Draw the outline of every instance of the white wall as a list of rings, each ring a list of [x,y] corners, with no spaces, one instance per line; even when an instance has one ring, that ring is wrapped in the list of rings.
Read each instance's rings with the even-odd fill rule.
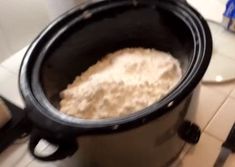
[[[88,1],[86,0],[43,0],[46,1],[47,6],[48,10],[48,12],[50,20],[52,20],[66,11],[83,2]],[[90,1],[92,0],[88,0]]]
[[[60,14],[77,4],[87,0],[0,0],[0,62],[30,43],[43,28],[52,20]],[[202,13],[204,17],[209,18],[214,18],[215,14],[218,22],[222,20],[222,14],[224,10],[226,0],[188,0],[188,2],[194,6]],[[212,11],[208,10],[211,5],[216,6],[215,10]],[[88,0],[91,1],[99,1],[97,0]],[[200,3],[203,1],[205,3]]]
[[[198,10],[202,15],[203,16],[207,19],[208,19],[221,23],[223,18],[223,14],[225,10],[225,5],[227,0],[187,0],[189,4],[190,4]],[[209,10],[212,9],[214,10]]]
[[[52,20],[67,10],[82,2],[87,0],[0,0],[0,62],[30,43],[45,26]]]
[[[49,20],[47,9],[45,1],[39,0],[0,0],[0,62],[9,56],[25,46],[30,43],[43,28],[48,24]]]

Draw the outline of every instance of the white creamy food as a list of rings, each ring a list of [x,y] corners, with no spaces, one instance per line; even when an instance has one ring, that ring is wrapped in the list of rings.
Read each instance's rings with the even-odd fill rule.
[[[67,89],[61,92],[60,111],[72,116],[84,119],[101,119],[121,117],[141,110],[149,106],[158,101],[171,91],[181,79],[182,73],[179,62],[168,53],[163,52],[152,49],[136,48],[128,48],[109,54],[86,71],[81,76],[77,76],[75,80],[72,84],[68,85]]]

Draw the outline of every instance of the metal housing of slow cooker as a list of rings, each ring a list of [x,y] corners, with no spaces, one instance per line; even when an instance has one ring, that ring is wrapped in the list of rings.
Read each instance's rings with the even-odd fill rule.
[[[20,87],[28,112],[28,116],[32,123],[33,128],[31,137],[30,148],[34,156],[42,160],[51,160],[62,159],[76,151],[77,145],[76,137],[78,137],[80,148],[78,152],[83,159],[79,161],[84,166],[109,166],[114,163],[118,166],[161,166],[168,163],[176,157],[184,145],[184,141],[180,139],[185,134],[179,134],[179,129],[184,122],[191,96],[206,70],[210,60],[212,49],[212,39],[207,23],[198,13],[185,2],[169,0],[116,0],[87,3],[66,13],[48,26],[35,40],[29,48],[22,62],[20,73]],[[106,54],[127,47],[138,47],[153,48],[171,53],[175,57],[179,60],[184,73],[183,78],[174,90],[160,101],[136,113],[120,118],[101,120],[84,120],[68,116],[58,111],[59,92],[72,82],[76,75],[80,74]],[[34,148],[40,139],[45,139],[60,146],[55,156],[41,157],[34,154]]]

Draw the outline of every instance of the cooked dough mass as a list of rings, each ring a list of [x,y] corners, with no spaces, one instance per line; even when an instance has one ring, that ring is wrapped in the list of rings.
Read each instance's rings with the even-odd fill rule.
[[[171,91],[181,79],[182,73],[179,62],[168,53],[163,52],[152,49],[136,48],[126,48],[107,55],[101,60],[91,67],[81,75],[76,77],[76,78],[72,84],[68,85],[67,89],[61,92],[60,111],[66,114],[83,119],[101,119],[121,117],[141,110],[149,106],[158,101]]]

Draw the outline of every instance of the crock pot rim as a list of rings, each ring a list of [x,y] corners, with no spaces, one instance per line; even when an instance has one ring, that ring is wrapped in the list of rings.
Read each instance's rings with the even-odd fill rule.
[[[203,39],[202,40],[203,45],[200,51],[202,52],[203,57],[201,58],[201,62],[197,63],[200,66],[193,68],[197,71],[193,71],[194,75],[190,78],[186,78],[188,83],[191,79],[191,85],[184,83],[184,87],[184,91],[180,91],[183,87],[181,84],[178,88],[178,92],[177,90],[172,91],[172,95],[167,97],[160,103],[156,103],[145,109],[132,115],[127,116],[123,118],[109,119],[105,120],[91,121],[83,120],[76,118],[72,117],[74,121],[64,119],[65,117],[62,119],[58,117],[53,119],[55,121],[61,121],[65,124],[71,126],[89,128],[106,127],[120,125],[130,122],[136,121],[141,119],[143,123],[146,121],[146,117],[151,115],[155,118],[159,117],[164,114],[166,114],[169,109],[167,105],[171,102],[176,98],[180,99],[176,104],[183,100],[187,96],[189,95],[191,91],[195,88],[201,79],[209,63],[212,47],[211,41],[212,41],[209,29],[206,23],[196,11],[187,5],[181,3],[177,3],[178,6],[186,12],[191,15],[192,19],[194,18],[194,22],[197,21],[197,28],[201,27],[200,28],[200,35]],[[34,50],[37,45],[43,36],[47,34],[47,32],[66,17],[66,14],[58,19],[43,31],[41,35],[35,40],[29,48],[23,60],[20,72],[20,82],[21,92],[26,102],[34,104],[38,111],[43,114],[47,114],[43,110],[48,110],[48,108],[44,108],[36,99],[33,94],[33,92],[29,91],[31,88],[28,76],[27,75],[27,68],[30,57]],[[158,115],[152,114],[157,110]],[[72,14],[76,9],[69,13]],[[205,47],[206,43],[208,45],[206,49]],[[101,5],[105,4],[103,1]],[[205,29],[206,33],[202,31]],[[62,114],[56,110],[57,113]],[[24,91],[29,90],[26,92]]]

